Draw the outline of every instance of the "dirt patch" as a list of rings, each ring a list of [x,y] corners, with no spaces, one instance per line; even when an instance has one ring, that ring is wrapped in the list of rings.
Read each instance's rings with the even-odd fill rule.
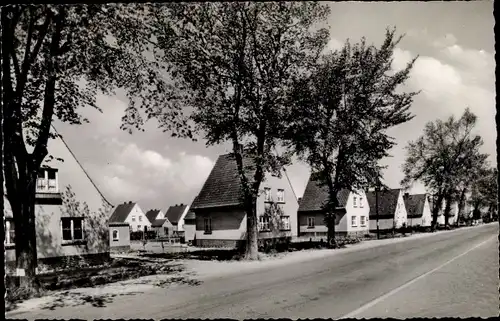
[[[108,264],[100,266],[67,271],[61,270],[48,272],[37,275],[40,286],[40,291],[36,293],[32,292],[24,292],[14,287],[7,288],[6,303],[6,312],[17,308],[21,302],[31,298],[37,298],[53,296],[46,308],[51,309],[66,305],[72,305],[89,304],[96,307],[103,307],[119,294],[115,292],[105,293],[82,294],[78,292],[60,292],[66,290],[86,288],[96,288],[100,293],[105,285],[118,284],[118,286],[131,285],[149,285],[154,287],[168,286],[172,284],[179,284],[198,285],[198,281],[188,278],[186,274],[182,275],[184,266],[171,260],[155,259],[113,258]],[[160,279],[148,279],[147,276],[159,276]],[[121,294],[125,293],[122,289],[118,289]]]

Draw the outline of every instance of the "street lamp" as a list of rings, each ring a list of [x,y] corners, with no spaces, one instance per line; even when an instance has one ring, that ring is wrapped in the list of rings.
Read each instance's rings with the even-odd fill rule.
[[[377,239],[381,238],[380,237],[379,232],[379,181],[377,178],[376,191],[375,189],[376,199],[376,219],[377,235]]]

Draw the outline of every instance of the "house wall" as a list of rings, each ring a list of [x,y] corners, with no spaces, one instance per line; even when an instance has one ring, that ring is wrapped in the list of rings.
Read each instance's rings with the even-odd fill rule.
[[[422,217],[418,217],[412,218],[413,217],[408,217],[407,220],[407,226],[422,226]]]
[[[345,231],[351,234],[364,234],[368,233],[369,229],[369,213],[370,211],[369,204],[364,191],[361,190],[355,193],[350,193],[346,206],[346,210],[347,214],[341,219],[339,226],[339,231]],[[361,218],[363,215],[365,218],[365,223],[363,227],[361,224]],[[356,226],[352,226],[352,218],[355,217],[356,222]],[[354,198],[356,198],[356,206],[354,203]]]
[[[58,187],[63,199],[63,205],[35,205],[35,215],[37,250],[38,259],[44,259],[65,256],[84,256],[88,258],[92,255],[96,255],[109,258],[109,233],[107,223],[107,219],[111,208],[104,201],[98,191],[61,140],[57,139],[50,139],[47,146],[50,154],[55,158],[62,158],[63,162],[55,159],[49,162],[47,160],[43,163],[58,170]],[[61,217],[81,217],[83,217],[84,242],[68,242],[62,240]],[[6,261],[15,261],[15,249],[11,246],[6,249]],[[10,211],[10,205],[6,201],[5,210]]]
[[[403,193],[400,191],[398,198],[396,210],[394,214],[395,218],[395,220],[396,228],[400,228],[404,223],[407,223],[407,213],[403,197]]]
[[[392,218],[385,218],[383,219],[379,219],[379,229],[382,230],[392,230],[393,228],[393,223],[394,219]],[[376,218],[372,218],[374,219],[370,219],[370,223],[369,228],[370,232],[375,232],[377,229],[377,225]]]
[[[185,219],[185,217],[188,212],[190,208],[189,204],[185,209],[178,221],[177,226],[177,230],[180,231],[184,231]]]
[[[187,242],[189,241],[193,241],[195,237],[196,231],[196,220],[186,220],[184,224],[185,237],[185,241]]]
[[[421,223],[421,226],[426,227],[431,226],[432,220],[432,214],[429,202],[427,198],[426,196],[426,198],[423,211]]]
[[[233,209],[235,210],[219,211],[221,210],[209,211],[196,211],[196,229],[195,234],[197,246],[208,247],[233,247],[239,242],[237,241],[245,240],[246,230],[246,215],[244,211],[239,209]],[[204,228],[204,218],[210,217],[212,230],[210,234],[205,233]]]
[[[149,230],[151,228],[151,224],[138,204],[134,204],[136,205],[133,207],[125,221],[125,222],[129,224],[131,228],[134,232],[139,230],[144,231],[144,225],[145,227],[146,225]],[[131,221],[133,216],[135,216],[135,221]]]
[[[174,226],[170,223],[171,222],[167,219],[161,227],[151,227],[151,231],[152,230],[156,231],[159,237],[168,237],[172,236],[174,231]],[[165,228],[169,229],[167,230],[169,231],[165,232]]]
[[[130,230],[129,226],[119,225],[121,226],[116,226],[110,225],[109,228],[109,234],[110,246],[112,250],[125,250],[130,249]],[[113,240],[113,233],[114,229],[118,231],[118,240]]]
[[[265,212],[266,205],[264,188],[270,188],[272,201],[276,202],[278,189],[284,189],[284,202],[279,205],[282,208],[284,215],[290,217],[290,230],[279,233],[279,236],[295,237],[298,233],[298,220],[297,213],[299,205],[293,190],[284,172],[283,171],[281,177],[275,177],[268,173],[261,185],[261,192],[257,200],[257,215],[261,217]],[[275,236],[271,233],[262,232],[259,237],[266,238]]]

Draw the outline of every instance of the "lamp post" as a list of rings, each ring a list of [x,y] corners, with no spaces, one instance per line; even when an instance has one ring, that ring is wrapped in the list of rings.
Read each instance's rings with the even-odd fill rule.
[[[377,179],[376,192],[375,190],[376,198],[376,221],[377,235],[377,239],[381,238],[380,237],[379,232],[379,182]]]

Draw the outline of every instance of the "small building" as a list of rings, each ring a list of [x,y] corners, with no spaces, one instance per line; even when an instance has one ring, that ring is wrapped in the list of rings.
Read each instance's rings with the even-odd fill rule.
[[[128,223],[122,222],[108,222],[109,231],[110,249],[114,252],[125,252],[130,250],[130,228]]]
[[[431,226],[432,220],[432,215],[429,203],[426,194],[418,194],[410,195],[409,193],[405,193],[404,198],[405,206],[407,213],[407,226],[418,227],[427,227]]]
[[[115,209],[109,220],[111,222],[128,223],[132,232],[143,231],[147,230],[151,227],[151,223],[143,212],[139,205],[135,202],[129,201],[118,205]]]
[[[181,203],[182,204],[177,204],[173,206],[170,206],[166,212],[165,216],[169,221],[172,225],[173,229],[175,235],[182,236],[184,235],[184,223],[185,217],[187,213],[189,210],[189,206]]]
[[[321,239],[326,240],[328,229],[325,220],[325,216],[324,205],[328,202],[329,196],[329,192],[328,187],[319,183],[312,174],[308,182],[299,206],[298,212],[299,230],[299,237],[307,239]],[[336,236],[357,235],[363,235],[368,233],[369,225],[368,220],[370,208],[363,190],[352,192],[346,189],[343,189],[337,193],[337,199],[340,205],[337,209],[337,213],[335,225],[335,232]]]
[[[165,215],[161,210],[157,209],[152,209],[148,211],[147,211],[145,215],[150,223],[152,224],[155,220],[162,219],[166,218],[165,217]]]
[[[156,236],[159,238],[170,237],[172,236],[174,232],[174,228],[167,218],[162,218],[164,219],[157,219],[153,221],[151,225],[151,229],[156,232]]]
[[[378,191],[378,217],[377,215],[377,192],[373,191],[366,193],[370,209],[369,215],[370,221],[370,231],[375,232],[377,229],[377,218],[378,218],[379,230],[383,231],[387,231],[400,228],[403,224],[407,224],[407,213],[403,197],[403,193],[401,189],[389,189],[385,190]]]
[[[212,170],[199,193],[190,208],[195,213],[196,225],[195,239],[197,246],[206,247],[218,247],[233,248],[242,246],[246,241],[247,222],[245,210],[240,197],[242,189],[236,162],[232,153],[219,156]],[[256,209],[258,220],[259,236],[260,240],[275,238],[290,239],[297,235],[297,216],[298,202],[285,170],[278,175],[266,174],[265,179],[260,186],[261,192],[257,199]],[[253,158],[244,155],[243,160],[244,167],[250,170],[254,165]],[[252,175],[251,171],[248,175]]]

